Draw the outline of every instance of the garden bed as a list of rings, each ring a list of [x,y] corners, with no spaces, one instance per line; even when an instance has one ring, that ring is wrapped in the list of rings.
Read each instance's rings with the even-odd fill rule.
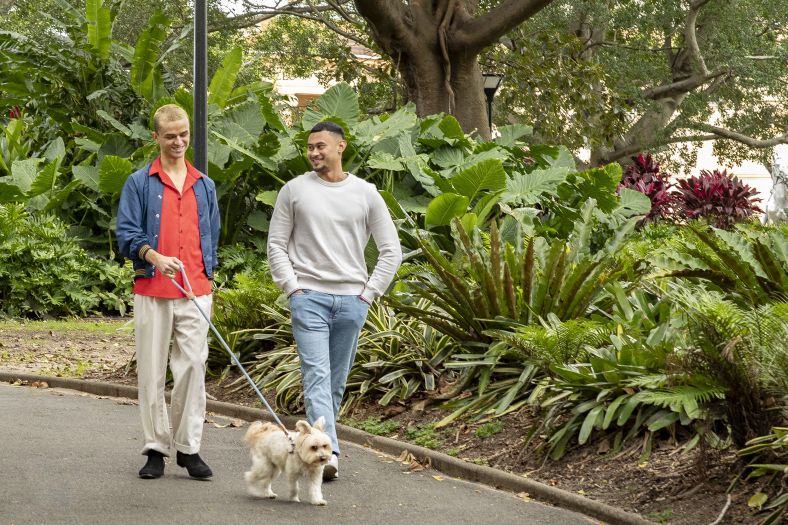
[[[643,458],[643,441],[632,442],[618,454],[609,453],[610,443],[603,438],[569,450],[559,461],[547,460],[533,449],[539,444],[536,438],[525,450],[522,445],[524,437],[536,420],[529,407],[487,423],[471,424],[460,422],[435,431],[430,426],[446,415],[438,410],[416,410],[417,403],[406,405],[394,404],[385,408],[375,404],[358,407],[342,422],[374,433],[431,447],[464,460],[514,473],[630,511],[637,512],[656,522],[676,524],[704,524],[714,522],[726,505],[728,485],[742,466],[732,451],[702,451],[698,448],[686,454],[681,453],[681,443],[656,439],[647,458]],[[133,334],[127,322],[86,320],[66,323],[25,323],[6,322],[0,324],[0,369],[129,384],[137,383],[132,370],[126,371],[134,351]],[[237,377],[232,373],[221,379],[207,378],[208,394],[215,399],[251,406],[260,405],[250,389],[231,386]],[[751,486],[734,490],[721,524],[758,523],[747,508],[747,499],[755,490]]]

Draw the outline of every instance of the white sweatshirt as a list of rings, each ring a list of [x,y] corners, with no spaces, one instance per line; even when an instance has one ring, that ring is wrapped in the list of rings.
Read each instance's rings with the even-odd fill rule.
[[[401,262],[402,255],[397,232],[384,201],[373,185],[351,174],[339,182],[329,182],[322,179],[314,172],[308,172],[288,182],[279,192],[269,228],[268,245],[269,265],[274,282],[288,295],[298,289],[309,289],[337,295],[360,295],[370,303],[385,293]],[[371,235],[374,239],[380,254],[371,277],[368,273],[363,253]]]

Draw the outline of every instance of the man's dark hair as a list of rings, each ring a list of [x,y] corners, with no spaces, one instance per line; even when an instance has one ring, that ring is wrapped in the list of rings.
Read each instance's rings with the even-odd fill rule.
[[[327,131],[339,135],[343,141],[345,137],[343,128],[337,124],[333,122],[329,121],[322,121],[317,124],[311,129],[310,134],[319,132],[323,131]]]

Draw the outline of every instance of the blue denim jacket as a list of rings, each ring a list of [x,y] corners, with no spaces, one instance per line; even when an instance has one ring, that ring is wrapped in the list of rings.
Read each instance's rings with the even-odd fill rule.
[[[141,277],[150,278],[154,276],[154,266],[140,259],[138,254],[141,247],[148,243],[153,249],[157,248],[160,229],[160,217],[162,210],[164,184],[158,176],[149,176],[150,164],[128,176],[121,193],[117,219],[116,235],[120,254],[132,260],[136,279]],[[193,187],[197,203],[201,248],[205,270],[208,278],[212,279],[214,270],[218,263],[217,251],[220,232],[220,224],[215,185],[211,179],[203,175]]]

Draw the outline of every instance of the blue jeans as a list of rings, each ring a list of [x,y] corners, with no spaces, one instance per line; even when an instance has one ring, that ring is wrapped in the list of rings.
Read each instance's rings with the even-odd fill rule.
[[[290,297],[292,329],[300,359],[306,412],[310,425],[322,415],[325,419],[325,430],[332,440],[333,451],[338,454],[339,448],[335,426],[348,375],[355,357],[359,334],[367,315],[369,305],[356,295],[334,295],[311,290],[305,290]]]

